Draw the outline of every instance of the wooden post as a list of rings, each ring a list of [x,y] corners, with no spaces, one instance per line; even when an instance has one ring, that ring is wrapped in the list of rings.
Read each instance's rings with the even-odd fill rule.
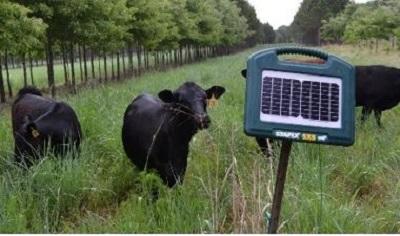
[[[271,221],[269,222],[268,233],[272,234],[276,234],[279,226],[279,222],[281,207],[282,197],[283,199],[284,188],[287,170],[289,157],[291,150],[292,145],[292,141],[287,140],[283,140],[281,150],[279,163],[277,172],[277,176],[276,181],[274,193],[272,209],[271,215],[272,215]]]

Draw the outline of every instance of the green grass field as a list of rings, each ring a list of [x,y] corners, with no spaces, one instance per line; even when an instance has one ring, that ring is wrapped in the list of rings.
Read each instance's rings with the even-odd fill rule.
[[[270,161],[258,153],[255,141],[243,134],[243,110],[245,81],[241,77],[240,72],[253,49],[236,55],[214,59],[162,73],[151,73],[137,79],[80,91],[77,96],[65,96],[60,98],[73,106],[78,113],[85,137],[80,158],[63,160],[47,157],[28,171],[23,171],[13,165],[12,159],[13,145],[9,109],[5,109],[0,115],[0,233],[46,233],[50,232],[79,233],[259,233],[266,232],[265,212],[270,211],[277,159]],[[384,129],[379,129],[372,118],[362,127],[357,120],[356,144],[349,148],[296,143],[291,156],[281,218],[280,233],[400,233],[400,119],[400,108],[383,113]],[[213,124],[210,128],[197,134],[191,144],[187,172],[184,184],[174,189],[168,189],[160,185],[160,180],[153,174],[139,173],[128,160],[123,151],[121,140],[122,117],[127,106],[135,96],[144,91],[154,94],[165,88],[174,89],[187,80],[194,81],[204,87],[215,85],[225,86],[227,90],[216,108],[209,111]],[[353,47],[330,46],[325,49],[357,64],[385,64],[400,67],[400,52],[378,53]],[[150,201],[151,190],[155,185],[160,186],[160,199],[155,202]]]

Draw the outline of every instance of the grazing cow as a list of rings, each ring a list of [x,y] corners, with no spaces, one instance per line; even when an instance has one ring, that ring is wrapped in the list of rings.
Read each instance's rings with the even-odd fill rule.
[[[189,143],[198,130],[208,129],[210,122],[206,109],[208,101],[218,99],[225,91],[224,87],[214,86],[207,90],[203,90],[200,86],[192,82],[186,82],[175,91],[165,90],[161,91],[158,95],[159,99],[147,94],[143,94],[135,98],[132,103],[128,106],[125,113],[122,134],[123,145],[128,158],[141,170],[152,169],[157,171],[163,181],[167,186],[172,187],[177,183],[182,183],[187,165],[187,157],[189,149]]]
[[[377,65],[370,66],[356,66],[356,106],[363,106],[361,120],[365,121],[372,111],[374,111],[376,121],[379,127],[382,127],[381,120],[381,115],[383,111],[393,108],[400,102],[400,69]]]
[[[57,155],[62,155],[73,148],[78,149],[81,141],[81,128],[77,117],[73,109],[67,104],[43,97],[40,91],[35,88],[29,87],[20,90],[17,98],[12,106],[12,120],[13,132],[15,143],[15,155],[16,161],[28,167],[32,165],[32,161],[43,155],[47,148],[53,151]],[[50,143],[50,147],[46,146]]]

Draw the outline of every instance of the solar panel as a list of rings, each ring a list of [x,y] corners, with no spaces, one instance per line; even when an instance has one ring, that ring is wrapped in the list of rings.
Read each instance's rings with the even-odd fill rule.
[[[247,78],[246,91],[244,129],[247,135],[258,137],[265,137],[304,142],[349,146],[353,144],[355,135],[354,117],[355,95],[355,71],[352,65],[333,55],[310,48],[285,47],[281,48],[271,48],[257,52],[250,56],[247,62],[247,69],[241,72]],[[289,54],[307,56],[321,60],[322,64],[299,63],[285,60],[280,60],[280,56]]]
[[[262,73],[262,84],[261,109],[260,119],[264,122],[280,123],[287,124],[341,129],[341,122],[340,118],[341,116],[341,92],[342,80],[338,78],[332,77],[314,75],[299,73],[264,70]]]

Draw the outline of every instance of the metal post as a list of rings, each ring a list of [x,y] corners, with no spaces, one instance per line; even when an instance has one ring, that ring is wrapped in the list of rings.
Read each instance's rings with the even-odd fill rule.
[[[292,145],[292,141],[287,140],[283,140],[281,150],[279,163],[277,173],[277,177],[275,187],[271,216],[271,221],[269,222],[268,233],[272,234],[276,234],[279,226],[279,221],[281,208],[281,204],[283,196],[285,182],[288,164],[289,157],[291,150]]]

